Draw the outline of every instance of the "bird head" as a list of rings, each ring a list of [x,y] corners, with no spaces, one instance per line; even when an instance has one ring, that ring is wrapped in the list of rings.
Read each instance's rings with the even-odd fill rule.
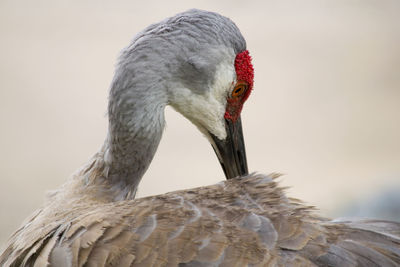
[[[246,43],[238,28],[230,19],[216,13],[194,9],[176,15],[148,27],[136,36],[131,44],[122,53],[110,95],[112,99],[109,112],[114,118],[124,117],[113,110],[131,110],[132,105],[147,106],[143,109],[154,113],[154,110],[162,110],[165,102],[192,122],[206,137],[210,142],[221,164],[227,179],[245,175],[248,171],[240,114],[244,103],[248,97],[253,87],[253,69],[250,55],[246,48]],[[136,117],[145,118],[147,113],[133,111]],[[141,126],[142,134],[149,132],[142,129],[152,129],[158,125],[153,127]],[[133,123],[141,123],[136,119]]]
[[[169,91],[169,104],[193,123],[206,137],[210,142],[219,160],[227,179],[248,174],[248,170],[240,115],[244,103],[248,98],[253,87],[254,72],[249,53],[245,48],[244,39],[234,23],[229,19],[213,13],[207,12],[196,23],[202,23],[201,27],[197,25],[191,28],[192,32],[188,32],[190,37],[186,37],[186,43],[180,44],[179,67],[174,75],[178,81]],[[196,40],[195,44],[190,41]]]
[[[248,174],[248,170],[240,115],[244,103],[248,98],[253,87],[253,69],[249,52],[245,50],[236,54],[232,50],[230,51],[220,47],[218,52],[211,49],[212,53],[216,53],[212,59],[221,58],[215,66],[209,66],[213,71],[210,72],[212,82],[208,85],[204,83],[205,90],[196,90],[196,87],[187,86],[175,88],[171,90],[170,99],[170,105],[191,121],[206,137],[210,142],[219,160],[227,179]],[[197,68],[194,62],[190,62],[193,68]]]

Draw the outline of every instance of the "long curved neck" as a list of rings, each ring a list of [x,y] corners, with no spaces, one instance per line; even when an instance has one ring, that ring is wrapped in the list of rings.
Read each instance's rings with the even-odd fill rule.
[[[84,178],[86,185],[93,189],[102,196],[111,200],[134,199],[139,182],[149,166],[153,158],[159,144],[165,124],[164,111],[167,101],[165,86],[160,79],[153,79],[148,83],[143,83],[139,79],[135,79],[129,71],[123,68],[121,69],[115,75],[110,91],[108,112],[109,120],[109,129],[107,137],[101,151],[95,155],[94,160],[90,165],[89,169],[84,170]]]
[[[117,114],[110,114],[109,134],[106,142],[105,161],[109,168],[107,180],[113,187],[117,187],[123,198],[127,195],[135,195],[137,187],[142,177],[148,168],[152,160],[160,142],[165,123],[164,114],[165,103],[145,103],[145,99],[135,99],[136,102],[144,102],[145,104],[139,103],[133,107],[130,104],[119,106]],[[130,191],[125,193],[123,191]]]

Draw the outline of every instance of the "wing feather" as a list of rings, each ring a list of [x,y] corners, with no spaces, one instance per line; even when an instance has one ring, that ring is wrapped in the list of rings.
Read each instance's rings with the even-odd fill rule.
[[[82,201],[54,204],[43,210],[12,237],[11,244],[0,258],[2,266],[66,266],[247,266],[358,266],[365,264],[372,266],[400,266],[400,224],[380,221],[331,221],[314,216],[312,207],[307,207],[300,202],[286,197],[283,189],[276,185],[274,178],[254,175],[247,178],[229,180],[216,185],[135,200],[110,203],[95,202],[91,199],[86,202]],[[64,208],[54,213],[54,206]],[[69,210],[68,205],[75,208]]]

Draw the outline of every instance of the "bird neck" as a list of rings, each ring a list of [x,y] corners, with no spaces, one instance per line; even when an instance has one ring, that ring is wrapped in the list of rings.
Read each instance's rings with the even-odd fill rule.
[[[114,79],[110,92],[108,112],[109,120],[109,129],[107,137],[100,152],[95,155],[94,161],[88,165],[91,170],[84,170],[84,179],[86,186],[99,193],[104,198],[115,201],[134,198],[136,193],[139,182],[151,163],[160,141],[165,123],[164,112],[167,102],[167,98],[162,83],[156,86],[146,87],[135,86],[121,87],[121,83]]]

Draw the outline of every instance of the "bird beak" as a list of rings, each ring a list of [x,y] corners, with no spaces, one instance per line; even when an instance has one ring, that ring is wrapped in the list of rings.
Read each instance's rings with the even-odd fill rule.
[[[235,177],[247,175],[248,171],[245,147],[243,136],[241,120],[240,115],[235,122],[229,119],[225,119],[225,124],[227,136],[224,140],[221,140],[212,134],[210,134],[213,141],[212,145],[215,152],[224,171],[225,175],[227,179],[235,178]]]

